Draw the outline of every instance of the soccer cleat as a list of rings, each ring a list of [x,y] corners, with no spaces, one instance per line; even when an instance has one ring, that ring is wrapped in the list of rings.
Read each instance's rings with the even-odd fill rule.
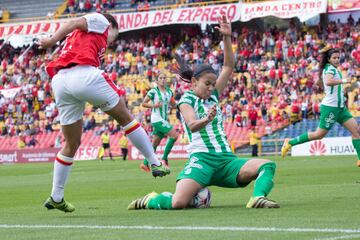
[[[45,201],[44,206],[49,210],[57,209],[66,213],[67,212],[71,212],[75,211],[75,207],[71,204],[67,202],[63,199],[62,200],[62,201],[58,203],[53,200],[52,197],[50,197]]]
[[[157,166],[153,164],[152,166],[151,164],[151,168],[152,174],[154,177],[162,177],[166,175],[170,174],[170,170],[165,164],[161,163],[161,165]]]
[[[285,157],[290,149],[291,149],[292,146],[289,144],[289,139],[285,139],[283,145],[281,149],[281,154],[282,158],[286,158]]]
[[[128,210],[135,210],[146,209],[147,207],[147,205],[151,199],[155,198],[158,194],[159,193],[153,192],[150,193],[146,195],[142,198],[137,199],[131,202],[128,206]]]
[[[150,172],[150,167],[142,162],[140,165],[140,169],[146,172]]]
[[[246,206],[246,208],[280,208],[279,204],[276,203],[276,202],[265,197],[251,197],[249,201]]]
[[[360,160],[357,161],[357,166],[360,167]]]

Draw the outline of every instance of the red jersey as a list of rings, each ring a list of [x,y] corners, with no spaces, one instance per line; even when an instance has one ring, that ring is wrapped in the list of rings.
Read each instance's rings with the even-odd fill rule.
[[[102,59],[106,50],[107,44],[108,29],[110,24],[106,18],[102,14],[96,13],[83,16],[87,20],[88,32],[80,30],[74,30],[71,34],[67,36],[64,46],[58,58],[52,61],[47,65],[46,70],[51,78],[61,69],[70,67],[76,65],[87,65],[97,67],[99,67]]]

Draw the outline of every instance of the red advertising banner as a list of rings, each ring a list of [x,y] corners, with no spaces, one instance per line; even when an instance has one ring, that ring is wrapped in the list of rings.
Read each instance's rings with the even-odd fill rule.
[[[60,149],[61,148],[44,148],[42,149],[28,149],[10,150],[0,151],[0,164],[21,163],[44,162],[53,162],[56,156]],[[74,158],[76,160],[93,160],[98,158],[99,147],[85,146],[80,146]]]
[[[328,0],[328,11],[329,13],[346,12],[360,10],[360,0]]]
[[[172,149],[169,155],[169,159],[186,159],[190,156],[189,155],[187,151],[187,145],[183,144],[175,144]],[[129,145],[129,154],[128,159],[131,160],[142,160],[145,158],[144,157],[139,151],[137,148],[131,145],[130,147]],[[165,146],[165,144],[160,144],[162,145],[159,145],[156,152],[158,156],[162,156],[164,152]]]
[[[90,146],[80,146],[75,156],[74,157],[75,160],[93,160],[98,158],[98,155],[100,147]]]
[[[241,5],[240,21],[245,22],[255,18],[259,18],[269,16],[274,16],[280,18],[287,18],[298,17],[301,21],[305,21],[311,18],[316,16],[321,13],[325,13],[327,9],[327,0],[294,0],[290,1],[284,0],[278,1],[270,1],[249,3],[245,3]]]
[[[12,150],[0,151],[0,164],[21,163],[43,162],[53,162],[59,150],[60,149],[54,148],[47,148],[45,149],[30,149]]]

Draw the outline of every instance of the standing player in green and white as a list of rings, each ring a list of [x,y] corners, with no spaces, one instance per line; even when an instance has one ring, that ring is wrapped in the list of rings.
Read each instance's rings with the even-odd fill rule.
[[[184,93],[178,104],[183,118],[183,123],[189,139],[189,147],[190,157],[184,168],[177,178],[176,190],[174,194],[166,192],[159,194],[153,192],[130,203],[127,209],[180,209],[188,207],[192,199],[202,188],[212,185],[230,188],[242,188],[248,185],[254,179],[255,183],[253,194],[246,206],[248,208],[278,208],[279,204],[265,197],[270,193],[273,186],[273,179],[276,167],[275,163],[264,159],[239,159],[232,153],[224,131],[222,113],[219,104],[219,97],[227,85],[234,67],[234,56],[231,46],[231,26],[224,15],[219,20],[220,27],[216,27],[223,36],[224,46],[224,65],[219,77],[210,65],[205,64],[197,66],[194,71],[178,57],[179,68],[179,78],[187,82],[191,82],[191,90]]]
[[[156,83],[157,83],[157,86],[149,91],[146,96],[142,104],[143,107],[148,108],[152,108],[151,119],[151,123],[153,128],[152,137],[152,143],[155,152],[161,141],[165,136],[169,137],[166,145],[162,159],[167,166],[168,164],[168,156],[172,148],[178,137],[178,134],[171,124],[168,122],[169,104],[172,108],[176,108],[176,103],[173,97],[173,93],[171,89],[167,86],[167,77],[165,73],[161,72],[158,76]],[[146,159],[141,163],[140,168],[147,172],[150,172],[150,168],[147,160]]]
[[[343,85],[344,84],[352,82],[350,78],[343,78],[341,72],[336,68],[339,66],[340,50],[332,48],[330,49],[326,48],[323,49],[322,58],[319,71],[319,80],[323,85],[325,93],[325,97],[322,101],[320,109],[320,120],[319,125],[315,132],[307,132],[297,137],[290,140],[286,139],[282,147],[281,152],[283,159],[291,148],[291,147],[300,144],[310,141],[324,138],[328,132],[336,122],[342,125],[352,133],[352,142],[358,156],[357,166],[360,167],[360,128],[356,121],[346,107],[345,104]]]

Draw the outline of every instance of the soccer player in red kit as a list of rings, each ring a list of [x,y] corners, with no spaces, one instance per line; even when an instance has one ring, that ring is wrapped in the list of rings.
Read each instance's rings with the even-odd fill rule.
[[[142,127],[129,112],[124,101],[119,95],[119,90],[116,86],[99,67],[106,50],[107,45],[114,41],[118,35],[118,24],[112,15],[106,14],[94,13],[69,21],[59,28],[51,38],[43,38],[38,41],[39,47],[43,49],[53,46],[59,41],[66,37],[64,45],[59,57],[48,64],[46,69],[52,80],[52,87],[60,114],[60,123],[65,139],[65,145],[57,155],[54,165],[54,171],[52,191],[51,195],[43,205],[49,209],[57,209],[66,212],[71,212],[75,210],[74,206],[64,200],[64,188],[71,169],[73,158],[81,142],[82,128],[82,119],[85,103],[88,102],[94,106],[99,108],[119,122],[130,140],[150,162],[153,176],[164,176],[170,173],[169,169],[157,159],[148,136]]]

